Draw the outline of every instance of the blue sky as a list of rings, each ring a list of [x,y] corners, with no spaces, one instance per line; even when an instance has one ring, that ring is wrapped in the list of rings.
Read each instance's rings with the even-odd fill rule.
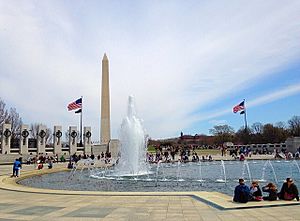
[[[238,129],[244,124],[241,115],[231,113],[232,107],[246,98],[249,124],[256,122],[271,123],[288,120],[294,115],[300,115],[300,40],[300,1],[139,1],[44,1],[0,1],[0,96],[9,106],[16,107],[26,124],[42,122],[50,127],[61,124],[66,131],[69,125],[78,125],[78,116],[66,110],[67,104],[82,95],[84,99],[84,124],[92,126],[94,142],[99,140],[101,59],[106,51],[110,64],[111,115],[112,135],[117,138],[121,122],[126,113],[126,105],[129,94],[135,96],[138,116],[143,120],[145,129],[152,138],[161,138],[178,136],[182,130],[185,134],[206,134],[215,124],[226,123]]]

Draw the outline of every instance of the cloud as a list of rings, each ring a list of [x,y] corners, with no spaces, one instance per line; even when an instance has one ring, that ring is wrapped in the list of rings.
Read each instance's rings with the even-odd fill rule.
[[[210,120],[209,123],[213,125],[223,125],[227,123],[228,122],[224,119],[212,119],[214,120]]]
[[[257,106],[262,104],[266,104],[271,102],[274,101],[291,96],[292,95],[300,93],[300,83],[298,84],[290,85],[285,88],[279,90],[269,94],[267,94],[263,96],[253,100],[249,102],[247,106],[252,107]]]
[[[91,2],[86,4],[50,1],[27,1],[15,3],[3,0],[0,4],[0,66],[1,82],[0,93],[4,100],[18,109],[26,123],[42,122],[51,127],[55,124],[63,125],[65,130],[70,125],[78,125],[78,116],[66,111],[66,105],[80,96],[84,96],[84,124],[92,126],[94,140],[99,140],[101,59],[106,51],[110,62],[110,79],[112,128],[113,136],[117,137],[122,118],[126,113],[126,104],[128,95],[133,94],[136,99],[137,113],[144,121],[144,126],[151,137],[162,137],[178,135],[181,130],[190,126],[196,117],[192,113],[228,95],[254,85],[260,80],[284,70],[299,60],[300,50],[299,44],[300,30],[298,23],[300,16],[300,1],[279,2],[270,1],[232,2],[226,7],[218,1],[200,2],[143,2],[130,4],[111,2],[105,4],[101,2]],[[212,119],[222,115],[212,113],[200,119]]]
[[[297,84],[289,85],[285,88],[282,88],[277,91],[273,91],[269,93],[247,101],[246,104],[246,108],[253,108],[260,105],[265,104],[281,99],[286,98],[293,95],[298,94],[300,93],[300,83]],[[227,108],[219,110],[212,111],[212,113],[197,115],[193,117],[193,121],[202,121],[207,120],[226,115],[227,114],[232,113],[232,107],[227,107]],[[210,120],[209,122],[211,123],[218,122],[217,120]]]

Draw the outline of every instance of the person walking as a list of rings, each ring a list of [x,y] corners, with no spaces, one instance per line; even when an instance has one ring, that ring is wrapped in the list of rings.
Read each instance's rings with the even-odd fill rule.
[[[14,163],[13,164],[13,173],[12,177],[18,177],[19,175],[19,171],[21,167],[21,163],[19,159],[15,159]]]

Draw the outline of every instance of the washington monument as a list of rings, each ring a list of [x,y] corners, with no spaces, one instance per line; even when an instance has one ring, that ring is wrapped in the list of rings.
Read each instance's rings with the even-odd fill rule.
[[[105,53],[102,60],[102,80],[101,101],[101,121],[100,136],[100,140],[101,144],[108,144],[111,138],[110,135],[110,102],[109,81],[109,62],[107,57]]]

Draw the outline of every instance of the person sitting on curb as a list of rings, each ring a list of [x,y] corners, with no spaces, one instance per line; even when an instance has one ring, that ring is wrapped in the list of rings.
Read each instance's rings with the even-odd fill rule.
[[[297,201],[299,201],[299,195],[297,187],[293,182],[292,178],[287,178],[285,183],[282,186],[281,190],[278,195],[279,199],[288,200],[292,200],[296,198]]]
[[[271,183],[267,184],[266,186],[262,187],[263,192],[268,192],[269,194],[269,196],[263,197],[263,200],[273,201],[277,200],[277,188],[275,184]]]
[[[250,190],[248,186],[244,184],[244,179],[240,178],[239,181],[239,185],[235,187],[234,196],[233,201],[236,202],[243,203],[247,203],[249,201],[250,197]]]
[[[253,181],[250,188],[251,199],[249,200],[254,201],[261,201],[263,200],[262,196],[262,192],[259,186],[258,181]]]

